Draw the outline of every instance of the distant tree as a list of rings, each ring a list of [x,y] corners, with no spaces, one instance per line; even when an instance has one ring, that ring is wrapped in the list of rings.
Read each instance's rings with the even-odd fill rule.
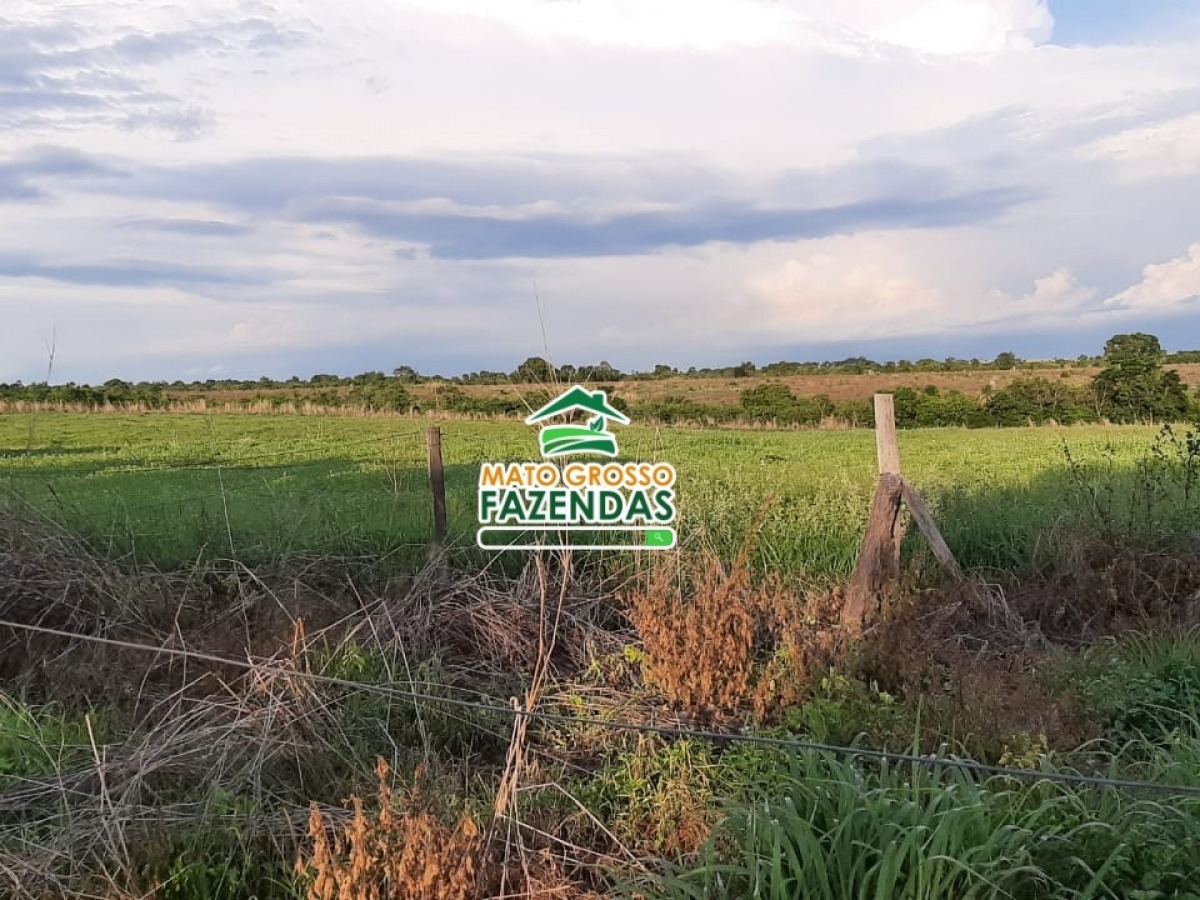
[[[416,383],[420,378],[420,374],[414,367],[406,365],[395,367],[392,373],[394,377],[405,383]]]
[[[614,381],[619,380],[623,377],[621,371],[606,361],[602,361],[593,368],[593,374],[596,379],[608,381]]]
[[[1002,370],[1010,370],[1016,368],[1019,362],[1017,357],[1012,351],[1005,351],[998,354],[993,362],[993,366],[997,369]]]
[[[530,357],[518,366],[514,374],[514,381],[526,383],[546,383],[551,381],[553,377],[553,369],[549,362],[540,357]]]
[[[1115,421],[1170,420],[1186,417],[1189,407],[1186,390],[1175,370],[1163,372],[1161,368],[1165,355],[1157,336],[1140,333],[1115,335],[1106,342],[1102,370],[1093,380],[1093,389],[1102,414]]]
[[[734,377],[747,377],[756,373],[756,367],[753,362],[747,361],[734,367],[732,373]]]

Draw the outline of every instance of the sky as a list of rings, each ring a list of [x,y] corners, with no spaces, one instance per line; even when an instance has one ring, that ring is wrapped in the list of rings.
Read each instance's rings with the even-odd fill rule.
[[[1200,349],[1200,0],[470,0],[4,0],[0,23],[0,382],[287,377],[414,367],[427,374],[512,369],[526,357],[639,369],[845,358],[992,357],[1003,349],[1038,358],[1098,353],[1112,333],[1150,330],[1171,350]]]

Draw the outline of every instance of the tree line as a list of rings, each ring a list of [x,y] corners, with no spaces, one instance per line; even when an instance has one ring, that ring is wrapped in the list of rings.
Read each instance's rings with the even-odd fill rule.
[[[475,373],[454,378],[422,375],[410,367],[399,367],[390,375],[372,371],[348,378],[326,375],[285,381],[125,382],[115,378],[100,385],[0,384],[0,401],[26,401],[86,408],[166,409],[191,391],[223,390],[255,393],[229,401],[236,405],[268,404],[283,408],[302,400],[319,407],[350,407],[372,411],[421,412],[433,410],[480,416],[520,416],[549,399],[551,384],[602,383],[614,404],[640,421],[707,424],[746,423],[804,426],[832,420],[852,427],[873,425],[872,406],[867,400],[833,401],[826,396],[797,396],[782,382],[765,381],[740,392],[738,403],[702,403],[679,394],[631,403],[620,396],[620,382],[669,377],[779,377],[798,374],[844,374],[960,371],[974,368],[999,371],[1028,370],[1002,389],[975,395],[929,386],[921,390],[901,386],[893,391],[899,427],[946,426],[986,427],[1047,423],[1177,421],[1200,418],[1200,395],[1189,395],[1177,372],[1166,367],[1172,363],[1200,361],[1200,351],[1166,354],[1154,334],[1135,333],[1112,336],[1099,357],[1079,357],[1071,365],[1101,368],[1088,384],[1074,385],[1034,374],[1041,368],[1065,364],[1022,360],[1004,352],[988,363],[956,360],[878,363],[860,357],[831,363],[778,363],[758,369],[749,363],[727,369],[664,372],[661,366],[651,373],[622,373],[605,362],[591,367],[553,366],[542,358],[529,358],[511,373]],[[462,384],[529,384],[520,393],[477,396],[462,390]],[[432,397],[419,401],[410,391],[411,385],[433,383]]]

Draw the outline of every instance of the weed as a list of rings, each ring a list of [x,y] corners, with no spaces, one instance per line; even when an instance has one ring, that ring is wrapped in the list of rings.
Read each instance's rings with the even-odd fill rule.
[[[694,554],[676,553],[655,558],[647,575],[630,589],[624,600],[645,647],[640,666],[646,681],[659,689],[672,702],[699,720],[716,720],[730,716],[749,702],[761,720],[805,698],[814,667],[826,663],[833,649],[832,630],[822,627],[815,599],[805,605],[773,579],[756,584],[749,569],[747,549],[727,568],[713,549],[707,547]]]
[[[1118,739],[1143,738],[1160,741],[1181,730],[1200,735],[1200,641],[1194,632],[1174,635],[1141,635],[1104,645],[1084,656],[1074,677],[1078,691],[1089,711]]]
[[[453,826],[448,825],[430,811],[420,783],[423,773],[419,771],[412,787],[394,799],[387,764],[381,757],[377,766],[378,787],[376,812],[368,817],[359,797],[352,798],[353,819],[331,835],[325,819],[317,805],[312,805],[308,831],[312,849],[297,860],[296,873],[308,883],[308,900],[469,900],[478,895],[478,880],[481,873],[482,838],[479,824],[469,812],[462,812]]]

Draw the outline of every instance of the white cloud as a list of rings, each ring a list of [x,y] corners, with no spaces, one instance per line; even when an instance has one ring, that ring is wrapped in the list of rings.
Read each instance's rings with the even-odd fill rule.
[[[682,47],[709,50],[749,44],[781,44],[830,50],[859,51],[869,41],[934,55],[988,53],[1034,45],[1049,39],[1053,22],[1044,0],[908,0],[902,4],[885,0],[841,0],[836,4],[811,0],[663,0],[565,0],[415,0],[403,0],[402,6],[465,20],[497,21],[519,33],[543,42],[566,39],[630,47],[662,49]]]
[[[837,339],[884,336],[897,333],[918,333],[935,325],[946,305],[939,289],[922,279],[894,245],[883,237],[863,236],[825,241],[798,258],[791,258],[774,270],[749,277],[746,286],[751,297],[758,301],[762,329],[786,334],[793,340],[810,340],[819,336]]]
[[[1108,160],[1117,164],[1121,177],[1134,182],[1160,178],[1183,177],[1200,173],[1200,113],[1194,113],[1149,126],[1127,129],[1099,140],[1079,151],[1082,158]]]
[[[1053,328],[1072,318],[1093,313],[1096,289],[1078,284],[1076,276],[1064,267],[1033,279],[1033,289],[1015,296],[1000,290],[990,290],[970,269],[937,250],[952,250],[957,242],[941,231],[918,236],[885,232],[819,241],[776,267],[747,278],[748,315],[753,308],[758,329],[793,342],[820,340],[876,340],[1001,327],[1008,333]]]
[[[535,277],[547,304],[551,337],[563,358],[702,364],[711,355],[739,357],[748,345],[1044,329],[1070,337],[1071,323],[1177,312],[1196,291],[1196,203],[1200,190],[1200,44],[1093,48],[1048,46],[1052,18],[1042,0],[714,0],[702,4],[677,0],[298,0],[294,4],[12,1],[4,6],[10,24],[63,29],[64,37],[38,45],[69,59],[31,73],[70,92],[103,74],[99,111],[67,95],[39,120],[0,131],[0,304],[10,325],[0,336],[0,379],[39,377],[40,336],[57,323],[81,377],[116,374],[153,357],[160,369],[256,366],[263,349],[345,347],[357,370],[379,365],[353,357],[353,349],[383,342],[436,356],[479,347],[513,363],[542,349],[532,290]],[[144,167],[214,165],[277,155],[319,160],[410,156],[462,165],[456,186],[397,169],[378,176],[377,195],[347,188],[312,198],[326,174],[289,175],[278,165],[231,187],[210,174],[183,198],[133,191]],[[490,220],[515,258],[480,263],[437,258],[431,234],[366,226],[372,218]],[[50,174],[12,175],[13,160],[46,158],[46,145],[73,148],[131,173],[102,191]],[[765,216],[796,217],[838,205],[807,241],[785,237],[673,248],[670,236],[704,231],[707,217],[730,242]],[[648,244],[625,255],[572,259],[554,246],[586,248],[596,222],[617,216]],[[181,141],[163,128],[132,128],[150,109],[167,121],[197,109],[214,128]],[[537,168],[495,191],[487,167],[505,157],[536,158]],[[83,64],[72,49],[106,47],[132,35],[140,52]],[[165,283],[105,284],[132,260]],[[270,23],[195,41],[186,38],[249,17]],[[923,199],[944,203],[925,219],[894,213]],[[151,227],[159,219],[215,224],[210,227]],[[285,198],[255,205],[256,192],[270,188]],[[1193,244],[1188,256],[1142,269]],[[543,256],[510,236],[529,233]],[[1013,198],[990,204],[987,190]]]
[[[1161,311],[1175,309],[1200,298],[1200,243],[1194,243],[1188,249],[1186,255],[1172,259],[1164,263],[1147,265],[1143,270],[1141,281],[1105,301],[1106,307],[1140,311]]]

